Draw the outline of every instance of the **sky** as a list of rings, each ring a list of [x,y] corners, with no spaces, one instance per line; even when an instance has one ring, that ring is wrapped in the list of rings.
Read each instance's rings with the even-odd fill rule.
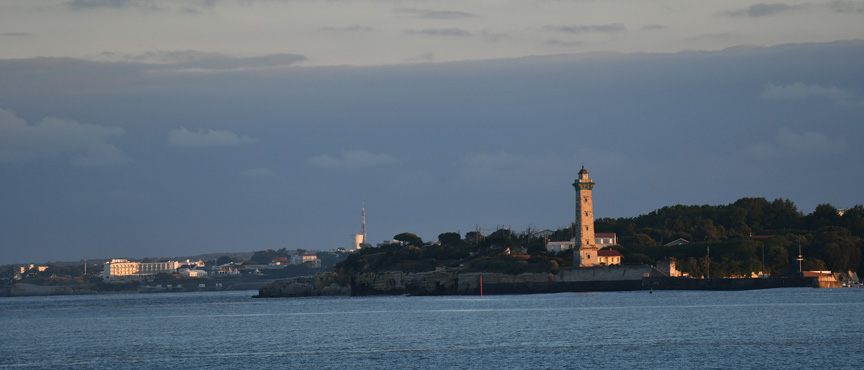
[[[594,179],[595,217],[633,217],[674,204],[729,204],[742,197],[786,198],[806,214],[824,202],[841,208],[863,203],[860,189],[864,171],[864,1],[757,2],[753,1],[615,0],[461,1],[281,0],[32,0],[0,2],[0,264],[111,258],[168,257],[283,248],[321,250],[349,247],[360,227],[360,208],[365,203],[369,241],[375,244],[407,231],[433,241],[442,232],[548,229],[568,226],[574,216],[573,180],[583,165]]]

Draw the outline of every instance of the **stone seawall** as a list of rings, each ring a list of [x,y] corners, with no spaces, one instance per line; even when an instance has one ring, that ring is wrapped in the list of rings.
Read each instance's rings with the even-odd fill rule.
[[[555,274],[547,273],[528,273],[517,275],[511,275],[500,273],[488,273],[439,270],[430,272],[408,273],[397,271],[390,271],[358,274],[351,277],[348,284],[340,283],[339,277],[334,273],[325,273],[310,277],[281,280],[259,290],[259,297],[285,297],[335,295],[365,296],[370,295],[480,295],[480,281],[482,276],[484,294],[520,294],[566,292],[605,291],[637,290],[642,289],[642,278],[651,271],[649,266],[609,266],[562,270]]]
[[[783,277],[733,279],[700,279],[651,276],[651,266],[630,265],[624,266],[593,267],[561,270],[557,273],[527,273],[518,275],[440,270],[432,272],[412,273],[393,271],[359,274],[351,277],[347,285],[344,278],[333,272],[325,273],[310,277],[281,280],[259,290],[259,297],[284,297],[338,295],[364,296],[373,295],[477,295],[481,293],[480,282],[482,277],[484,294],[492,295],[573,292],[655,290],[745,290],[790,287],[826,287],[817,278]]]
[[[681,278],[659,277],[650,277],[643,280],[644,289],[665,290],[747,290],[764,289],[788,287],[819,287],[819,283],[815,278],[795,277],[779,277],[757,278],[729,279],[701,279]]]

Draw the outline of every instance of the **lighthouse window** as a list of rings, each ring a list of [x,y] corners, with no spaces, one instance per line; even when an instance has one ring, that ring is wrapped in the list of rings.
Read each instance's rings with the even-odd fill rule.
[[[585,228],[586,232],[589,228],[587,225]]]

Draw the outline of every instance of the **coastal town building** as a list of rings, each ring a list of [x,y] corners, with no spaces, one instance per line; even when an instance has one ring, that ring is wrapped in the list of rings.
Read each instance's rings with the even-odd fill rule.
[[[616,233],[595,233],[595,243],[599,246],[606,246],[617,245],[617,237]]]
[[[671,242],[664,244],[664,246],[673,246],[687,244],[690,242],[688,240],[681,238],[679,238]]]
[[[19,267],[20,274],[24,274],[28,272],[28,271],[39,272],[43,272],[47,270],[48,266],[38,266],[34,264],[30,264],[29,266],[23,266]]]
[[[126,259],[113,259],[105,264],[102,275],[104,280],[129,280],[140,279],[160,273],[174,273],[183,263],[176,261],[146,262],[133,262]]]
[[[598,264],[603,265],[620,265],[622,260],[623,255],[619,252],[615,250],[599,250],[597,253]]]
[[[575,210],[576,214],[575,221],[575,240],[578,244],[578,248],[574,253],[574,266],[583,267],[595,266],[599,264],[598,257],[598,247],[595,240],[594,228],[593,201],[592,191],[595,184],[589,177],[588,171],[583,166],[573,184],[576,194]]]
[[[208,275],[207,271],[196,269],[181,269],[179,272],[184,275],[188,276],[189,277],[196,277],[200,278],[209,276]]]
[[[551,241],[546,243],[546,250],[549,252],[555,252],[555,253],[571,249],[575,244],[576,246],[575,238],[572,238],[568,241]],[[595,244],[599,247],[606,247],[618,244],[616,233],[595,233]]]
[[[316,253],[307,253],[303,254],[295,255],[291,256],[291,264],[294,265],[310,264],[313,267],[321,267],[321,261],[317,257]]]

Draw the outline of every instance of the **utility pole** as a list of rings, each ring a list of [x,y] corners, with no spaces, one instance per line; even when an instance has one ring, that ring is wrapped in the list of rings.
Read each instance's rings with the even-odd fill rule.
[[[799,251],[797,259],[799,263],[799,274],[803,274],[802,269],[802,265],[803,257],[801,249],[800,240],[798,242]]]
[[[362,215],[362,225],[361,229],[362,235],[362,244],[367,244],[366,220],[365,207],[365,203],[361,203]]]
[[[764,242],[760,244],[762,244],[762,273],[763,275],[766,273],[765,270],[765,253]]]
[[[707,258],[706,265],[706,273],[707,279],[710,279],[710,246],[707,247],[706,260]]]

